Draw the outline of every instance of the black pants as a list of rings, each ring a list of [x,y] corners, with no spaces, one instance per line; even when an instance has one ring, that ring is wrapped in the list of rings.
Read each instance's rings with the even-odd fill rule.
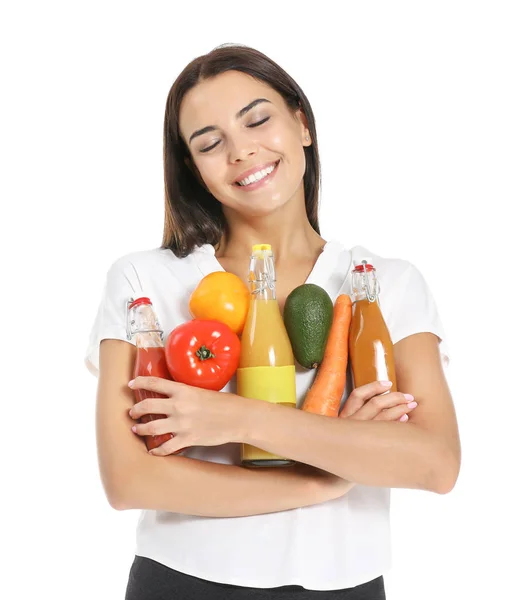
[[[291,585],[272,588],[262,588],[242,587],[211,582],[181,573],[148,558],[136,556],[131,568],[125,600],[295,600],[386,600],[383,576],[353,588],[329,591],[311,591],[295,585]]]

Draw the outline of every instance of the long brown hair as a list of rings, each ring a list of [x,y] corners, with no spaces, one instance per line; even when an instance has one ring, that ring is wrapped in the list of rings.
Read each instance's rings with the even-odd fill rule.
[[[321,175],[314,115],[309,102],[301,88],[281,67],[261,52],[243,45],[223,45],[195,59],[185,67],[172,86],[167,98],[164,122],[164,168],[165,190],[165,215],[162,247],[171,249],[177,257],[185,257],[197,246],[208,244],[217,245],[226,227],[222,204],[203,187],[185,161],[192,161],[189,151],[179,132],[179,112],[185,94],[201,81],[230,70],[240,71],[266,83],[280,94],[293,111],[301,108],[306,117],[312,144],[304,149],[306,157],[306,168],[304,176],[304,189],[306,209],[309,222],[316,232],[320,233],[318,218],[318,203]]]

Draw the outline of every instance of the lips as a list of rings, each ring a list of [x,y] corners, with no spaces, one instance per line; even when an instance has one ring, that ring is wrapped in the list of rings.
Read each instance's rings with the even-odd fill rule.
[[[259,172],[272,166],[276,167],[280,160],[276,161],[273,161],[259,165],[253,167],[242,173],[233,181],[233,185],[239,185],[238,182],[242,181],[251,175]]]

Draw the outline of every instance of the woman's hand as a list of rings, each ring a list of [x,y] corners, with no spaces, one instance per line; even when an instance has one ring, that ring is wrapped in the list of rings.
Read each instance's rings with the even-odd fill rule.
[[[369,384],[364,385],[354,389],[346,401],[338,417],[360,420],[372,420],[395,421],[407,422],[409,414],[417,405],[412,395],[398,392],[388,392],[388,386],[383,385],[380,381],[376,381]]]
[[[236,441],[241,437],[242,419],[248,412],[242,404],[252,401],[230,393],[212,391],[156,377],[138,377],[128,384],[133,389],[142,389],[164,395],[168,398],[148,398],[134,405],[130,412],[131,419],[136,420],[146,414],[164,415],[164,417],[144,424],[138,422],[132,429],[138,435],[159,435],[172,432],[173,438],[150,452],[154,455],[167,456],[190,446],[214,446]],[[407,413],[411,412],[416,405],[408,396],[397,392],[385,393],[389,390],[378,381],[355,389],[347,399],[339,417],[361,420],[408,420]]]
[[[134,405],[129,413],[132,419],[136,420],[149,413],[166,416],[144,424],[138,423],[132,428],[135,433],[142,436],[170,433],[175,437],[149,452],[154,455],[166,456],[190,446],[215,446],[234,441],[239,438],[238,424],[246,412],[242,404],[247,400],[233,394],[208,390],[156,377],[138,377],[129,383],[130,389],[141,389],[167,396],[167,398],[148,398]]]
[[[388,387],[377,381],[352,390],[340,413],[338,418],[349,418],[359,420],[408,421],[408,415],[417,405],[411,395],[394,392],[388,393]],[[342,478],[327,472],[308,467],[307,475],[314,477],[324,486],[324,491],[329,494],[329,499],[337,498],[347,493],[355,484]]]

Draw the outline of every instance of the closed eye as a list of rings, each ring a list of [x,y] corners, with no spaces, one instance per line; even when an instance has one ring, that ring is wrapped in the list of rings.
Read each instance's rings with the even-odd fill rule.
[[[255,123],[249,124],[248,127],[257,127],[263,124],[269,120],[270,118],[271,117],[267,117],[263,119],[262,120]]]
[[[271,117],[265,117],[265,118],[257,122],[249,124],[248,127],[251,128],[257,127],[267,122],[270,118]],[[218,140],[218,141],[211,145],[206,148],[200,150],[199,152],[204,153],[206,153],[214,149],[220,142],[220,140]]]
[[[200,150],[199,152],[204,153],[205,153],[215,148],[220,142],[220,140],[219,140],[212,145],[206,148]]]

